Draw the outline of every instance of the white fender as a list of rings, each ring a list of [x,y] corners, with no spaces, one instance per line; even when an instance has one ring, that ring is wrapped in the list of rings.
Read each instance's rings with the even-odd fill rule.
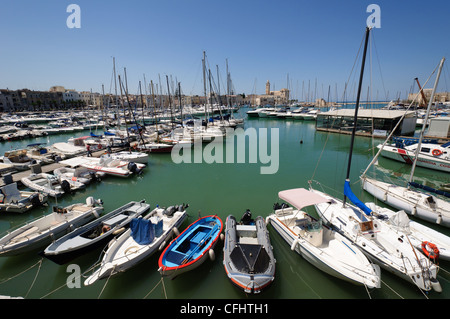
[[[296,246],[298,243],[298,239],[295,239],[292,244],[290,248],[294,251],[296,247]]]
[[[176,228],[178,227],[174,227],[173,229],[173,233],[177,236],[179,236],[179,234],[180,234],[178,229]]]
[[[222,232],[220,235],[220,239],[223,241],[225,237],[225,236]]]
[[[437,219],[436,222],[438,224],[440,224],[442,220],[442,216],[439,214]]]
[[[213,261],[215,260],[215,253],[213,249],[210,249],[209,252],[209,256],[212,262]]]
[[[163,250],[164,246],[165,248],[166,242],[167,241],[163,241],[159,247],[158,251],[159,249],[159,251]]]

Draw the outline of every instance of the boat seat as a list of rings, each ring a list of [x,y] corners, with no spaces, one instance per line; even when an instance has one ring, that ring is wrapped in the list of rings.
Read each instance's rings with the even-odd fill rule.
[[[27,236],[31,235],[37,232],[40,229],[36,226],[32,226],[34,227],[31,227],[17,236],[12,239],[11,242],[17,242],[25,240]]]
[[[104,221],[104,225],[111,227],[112,227],[120,223],[126,219],[128,218],[128,216],[123,214],[119,214],[119,215],[113,217],[109,219]]]
[[[86,212],[92,209],[93,208],[82,205],[77,205],[72,208],[72,211],[85,212]]]

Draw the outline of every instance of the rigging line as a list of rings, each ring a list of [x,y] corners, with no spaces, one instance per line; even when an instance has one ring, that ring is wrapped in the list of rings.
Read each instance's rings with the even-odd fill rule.
[[[383,75],[381,69],[381,65],[379,61],[378,50],[377,52],[376,44],[374,38],[374,34],[372,33],[373,44],[374,46],[375,52],[375,56],[376,56],[379,69],[380,73],[381,80],[385,96],[386,101],[387,100],[387,96],[384,82]]]
[[[385,281],[381,280],[381,282],[385,285],[393,292],[402,299],[406,299],[402,296],[387,284]]]
[[[17,274],[16,275],[6,279],[4,281],[0,282],[0,284],[2,284],[8,281],[17,277],[31,269],[37,265],[42,262],[42,259],[40,260],[33,265],[31,266],[27,269]]]
[[[34,285],[35,282],[40,271],[42,264],[43,258],[42,258],[39,263],[39,267],[37,272],[36,273],[35,277],[28,291],[25,296],[25,298],[26,298]]]
[[[163,278],[162,276],[160,280],[144,297],[142,298],[145,299],[155,290],[158,285],[162,283],[163,279]]]
[[[98,299],[100,299],[100,295],[101,296],[103,292],[106,287],[107,283],[108,285],[109,280],[112,276],[116,267],[117,266],[114,266],[104,285],[100,293],[97,298]]]

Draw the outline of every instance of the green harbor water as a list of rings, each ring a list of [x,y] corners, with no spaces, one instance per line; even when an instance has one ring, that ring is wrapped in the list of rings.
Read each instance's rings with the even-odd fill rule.
[[[0,232],[4,232],[25,222],[50,212],[52,205],[67,205],[77,202],[84,202],[89,195],[103,200],[106,213],[130,201],[146,200],[152,207],[189,203],[188,218],[183,225],[182,230],[201,215],[217,214],[223,221],[231,214],[240,218],[246,209],[250,209],[254,217],[260,215],[265,217],[272,213],[273,204],[278,201],[278,191],[301,187],[308,188],[308,181],[314,179],[326,192],[341,198],[346,173],[350,141],[350,136],[315,131],[315,122],[274,119],[247,118],[243,129],[266,129],[271,139],[271,129],[278,129],[279,139],[279,164],[276,174],[261,174],[260,169],[268,164],[263,163],[260,156],[256,163],[251,163],[247,154],[245,163],[230,162],[220,163],[174,163],[170,154],[150,154],[148,166],[141,176],[134,176],[127,179],[106,177],[99,183],[91,184],[83,191],[54,200],[49,199],[49,206],[35,209],[21,215],[7,213],[0,215]],[[441,260],[438,279],[443,289],[442,293],[431,292],[425,294],[411,284],[382,269],[382,288],[368,291],[363,287],[356,286],[323,273],[290,249],[289,245],[269,226],[270,236],[276,260],[276,273],[274,283],[259,295],[247,295],[233,285],[226,275],[222,262],[222,241],[215,248],[215,261],[208,260],[199,267],[172,280],[162,279],[157,269],[160,251],[126,272],[86,287],[81,277],[81,287],[70,288],[65,284],[73,271],[68,271],[68,265],[58,265],[34,253],[11,257],[0,257],[0,295],[17,296],[33,299],[192,299],[243,299],[247,300],[272,299],[445,299],[450,297],[450,263]],[[352,162],[351,180],[353,191],[364,201],[373,201],[373,197],[361,190],[358,177],[371,161],[375,152],[374,147],[384,140],[356,136]],[[394,180],[408,180],[411,166],[380,158],[378,174],[384,172]],[[68,137],[88,135],[89,131],[75,133],[0,144],[0,154],[9,149],[23,147],[30,143],[39,142],[50,144],[60,141],[67,141]],[[417,179],[432,187],[449,181],[449,175],[417,167],[416,173]],[[72,261],[83,272],[99,261],[101,249],[97,249]],[[427,225],[450,236],[450,230],[436,225]],[[228,138],[220,147],[225,151],[228,143],[233,143],[234,139]],[[238,112],[244,116],[246,109],[242,109]],[[269,147],[268,155],[276,149]]]

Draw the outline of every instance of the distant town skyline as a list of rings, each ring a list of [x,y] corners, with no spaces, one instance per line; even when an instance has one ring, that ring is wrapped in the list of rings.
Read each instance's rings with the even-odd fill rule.
[[[371,3],[380,7],[380,28],[373,29],[364,86],[364,100],[370,95],[372,100],[406,99],[411,90],[418,91],[413,78],[418,77],[423,85],[443,56],[449,58],[450,46],[448,39],[450,3],[446,1],[355,1],[286,1],[220,1],[193,0],[113,2],[71,1],[50,0],[43,2],[25,0],[3,2],[0,14],[0,26],[3,31],[0,53],[0,88],[14,90],[24,89],[44,91],[55,85],[78,91],[102,92],[102,84],[106,93],[114,93],[113,72],[113,56],[116,61],[116,72],[123,77],[126,68],[129,94],[137,94],[139,84],[152,81],[166,91],[166,74],[175,82],[180,82],[183,95],[203,95],[202,64],[203,50],[207,57],[207,65],[223,95],[226,88],[226,65],[227,61],[235,93],[264,94],[268,79],[274,92],[288,87],[292,99],[304,100],[308,91],[310,97],[341,100],[347,83],[346,97],[351,101],[359,69],[357,55],[361,45],[367,20],[371,13],[366,11]],[[80,8],[80,27],[69,28],[70,11],[68,6],[74,3]],[[450,69],[446,60],[438,91],[450,91]],[[433,86],[431,80],[426,87]]]

